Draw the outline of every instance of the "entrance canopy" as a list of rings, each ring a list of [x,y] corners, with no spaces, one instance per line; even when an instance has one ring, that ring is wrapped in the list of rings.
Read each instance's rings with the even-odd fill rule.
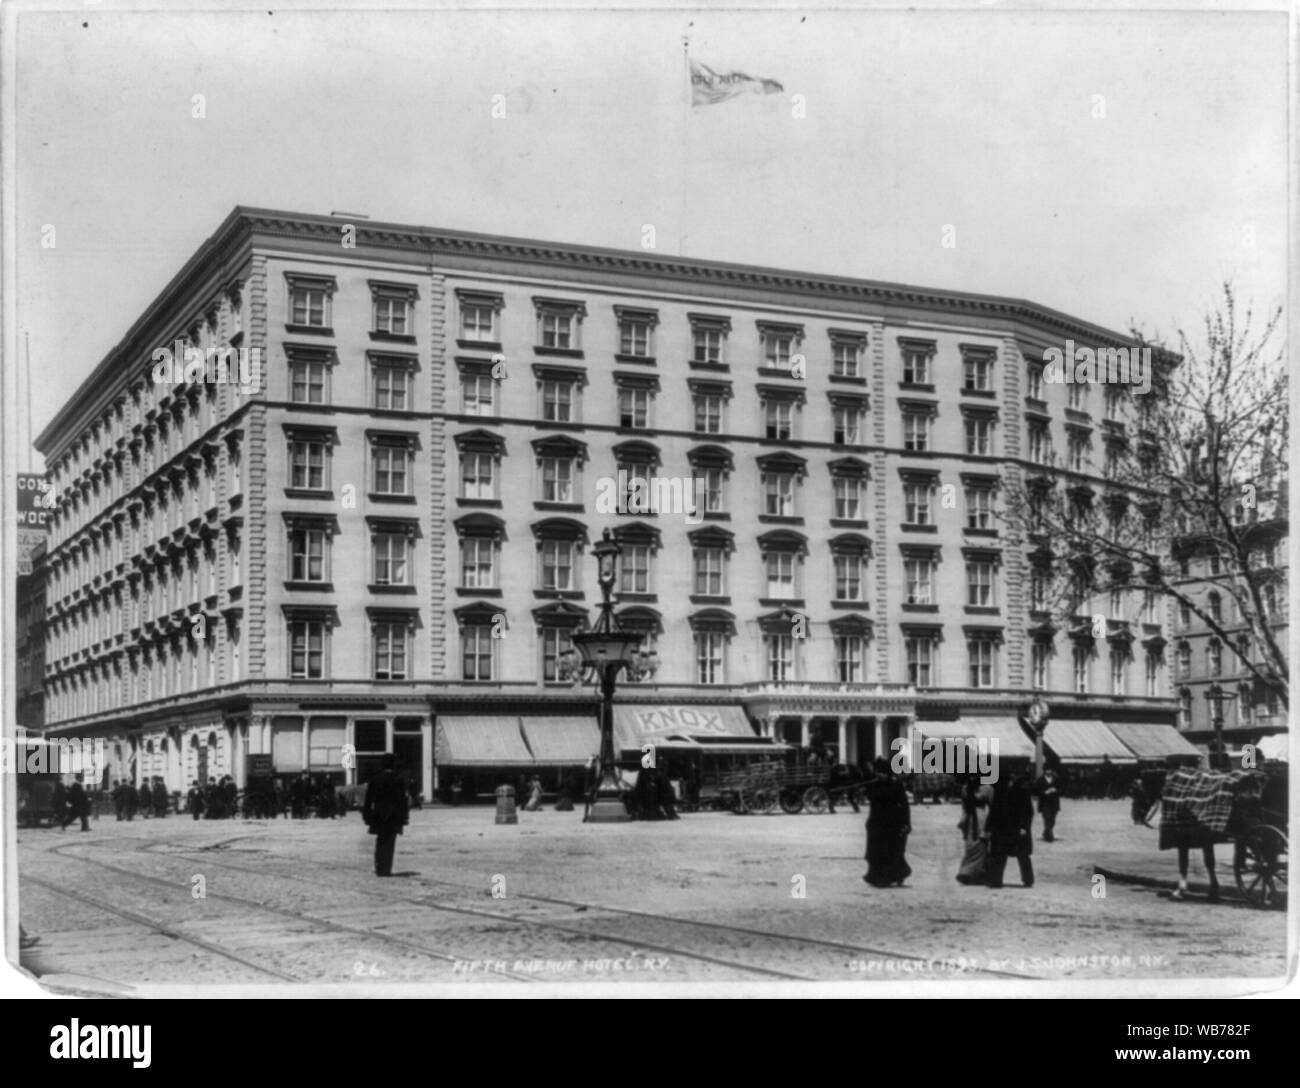
[[[1017,719],[1010,717],[974,717],[948,721],[915,721],[914,732],[924,738],[997,741],[997,758],[1032,758],[1034,754],[1034,745],[1026,736]]]
[[[1174,727],[1166,724],[1151,724],[1111,723],[1108,727],[1121,742],[1141,761],[1163,761],[1172,756],[1200,760],[1201,752],[1178,733]]]
[[[1104,758],[1117,765],[1131,765],[1136,763],[1136,757],[1107,726],[1097,720],[1060,720],[1053,719],[1049,723],[1044,734],[1044,744],[1063,763],[1101,765]]]
[[[483,715],[477,716],[439,715],[435,739],[435,759],[440,766],[503,765],[520,765],[533,766],[536,762],[525,743],[519,717],[514,715]]]
[[[581,765],[600,753],[600,732],[595,717],[552,716],[532,717],[524,716],[522,721],[525,738],[534,760],[540,764]]]
[[[618,749],[640,751],[645,744],[653,744],[657,747],[676,744],[689,747],[710,746],[731,748],[739,744],[770,750],[772,745],[756,734],[742,708],[738,706],[640,705],[614,705],[614,724],[615,744]]]

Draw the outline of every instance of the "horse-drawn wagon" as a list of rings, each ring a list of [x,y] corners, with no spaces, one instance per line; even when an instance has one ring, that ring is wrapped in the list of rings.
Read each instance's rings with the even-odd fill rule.
[[[771,813],[779,806],[784,813],[792,815],[804,811],[821,814],[831,810],[835,803],[849,803],[857,810],[866,798],[861,774],[853,767],[796,758],[790,761],[775,759],[755,761],[732,770],[720,778],[719,791],[729,799],[732,811],[739,813]]]

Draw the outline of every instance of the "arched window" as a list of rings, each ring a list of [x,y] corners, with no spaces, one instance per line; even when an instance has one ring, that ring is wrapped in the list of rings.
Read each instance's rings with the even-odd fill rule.
[[[1190,644],[1185,641],[1183,641],[1178,644],[1176,652],[1177,656],[1178,672],[1180,678],[1186,678],[1190,676],[1191,672],[1191,665],[1192,657]]]

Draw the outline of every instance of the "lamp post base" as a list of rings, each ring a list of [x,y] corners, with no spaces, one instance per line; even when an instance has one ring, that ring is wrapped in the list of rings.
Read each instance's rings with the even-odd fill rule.
[[[620,794],[610,794],[601,792],[592,804],[583,822],[598,823],[605,823],[628,822],[630,819]]]

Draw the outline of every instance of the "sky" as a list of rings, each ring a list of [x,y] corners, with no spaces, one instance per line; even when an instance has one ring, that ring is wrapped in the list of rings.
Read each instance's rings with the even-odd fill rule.
[[[31,343],[31,434],[37,434],[236,203],[316,214],[342,210],[383,220],[635,250],[652,224],[658,252],[1024,298],[1124,332],[1134,322],[1157,335],[1197,327],[1226,277],[1261,311],[1283,303],[1286,289],[1287,22],[1284,13],[1005,10],[994,2],[963,10],[681,10],[237,10],[120,11],[92,0],[64,11],[22,10],[12,17],[13,207],[17,344]],[[699,62],[781,82],[784,92],[691,109],[682,36]]]

